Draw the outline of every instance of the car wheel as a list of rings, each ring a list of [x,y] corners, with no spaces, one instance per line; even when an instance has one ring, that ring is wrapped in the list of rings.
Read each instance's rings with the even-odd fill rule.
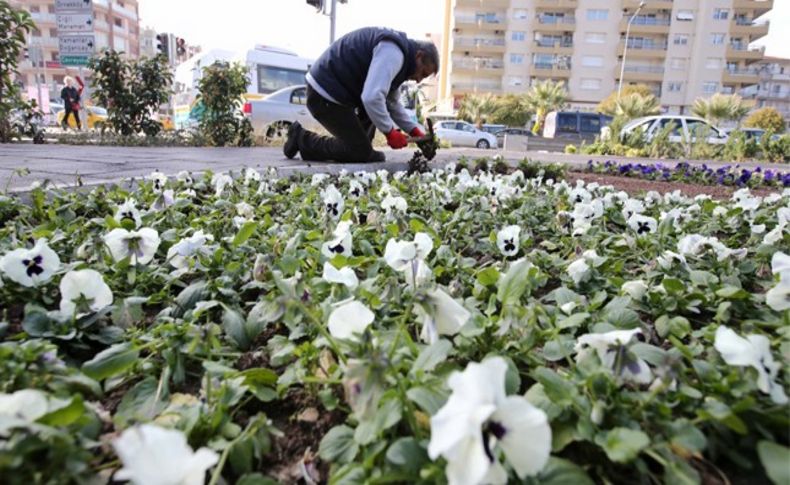
[[[482,139],[477,142],[476,147],[480,149],[489,149],[490,147],[490,143],[486,140]]]
[[[290,122],[284,121],[279,121],[271,124],[268,128],[266,134],[266,138],[270,140],[279,139],[284,139],[287,135],[288,130],[291,124]]]

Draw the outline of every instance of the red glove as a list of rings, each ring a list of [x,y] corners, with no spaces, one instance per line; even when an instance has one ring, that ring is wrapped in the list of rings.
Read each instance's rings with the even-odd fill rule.
[[[408,145],[408,141],[406,135],[398,129],[394,128],[386,135],[388,144],[391,148],[396,149],[400,149],[405,147]]]
[[[411,130],[410,135],[413,137],[417,138],[421,138],[425,136],[425,133],[418,127],[416,127]]]

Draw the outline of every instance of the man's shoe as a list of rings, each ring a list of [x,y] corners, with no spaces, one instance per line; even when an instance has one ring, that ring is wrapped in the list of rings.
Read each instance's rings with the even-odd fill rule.
[[[301,134],[302,128],[299,122],[294,122],[289,127],[285,143],[283,147],[283,154],[289,159],[293,159],[299,151],[299,145],[298,141]]]
[[[385,152],[374,150],[371,152],[370,161],[373,162],[382,162],[386,161],[386,157],[384,153]]]

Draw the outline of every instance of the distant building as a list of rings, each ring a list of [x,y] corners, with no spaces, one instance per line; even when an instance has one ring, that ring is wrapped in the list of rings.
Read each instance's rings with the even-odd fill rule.
[[[754,64],[754,68],[759,72],[760,83],[741,90],[742,97],[755,100],[755,108],[774,107],[785,119],[790,125],[790,59],[771,57],[766,57],[762,60]]]

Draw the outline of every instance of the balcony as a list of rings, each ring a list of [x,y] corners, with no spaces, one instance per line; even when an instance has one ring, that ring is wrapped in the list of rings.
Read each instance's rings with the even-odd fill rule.
[[[568,9],[576,9],[579,4],[578,0],[534,0],[535,8]]]
[[[457,74],[475,76],[501,76],[504,72],[504,61],[500,59],[490,58],[475,58],[467,57],[465,58],[454,58],[452,61],[452,70],[453,74]]]
[[[56,24],[57,20],[55,14],[38,12],[30,13],[31,18],[37,25],[42,24]]]
[[[499,8],[506,9],[510,7],[510,0],[456,0],[456,7],[473,7],[490,9],[493,8]]]
[[[637,9],[643,1],[646,5],[644,6],[642,10],[662,9],[666,9],[671,10],[673,7],[673,0],[624,0],[623,3],[623,9],[633,10]]]
[[[667,41],[646,42],[629,39],[627,55],[628,59],[648,59],[665,58],[668,46]],[[622,57],[624,55],[625,47],[625,41],[621,39],[618,49],[618,55]]]
[[[498,30],[507,30],[507,22],[505,17],[495,16],[496,17],[474,16],[466,15],[464,16],[460,15],[455,17],[455,27],[462,29],[487,30],[493,31]]]
[[[624,71],[623,78],[626,81],[655,82],[659,82],[663,81],[664,73],[664,66],[650,66],[630,65],[626,64]],[[619,79],[619,70],[616,79]]]
[[[728,68],[723,73],[722,82],[726,84],[758,84],[760,81],[760,72],[758,69],[742,68]]]
[[[489,82],[455,81],[451,83],[451,88],[454,95],[463,94],[481,94],[485,93],[500,94],[502,93],[502,85],[498,82]]]
[[[558,79],[569,79],[571,74],[570,63],[566,65],[555,62],[536,62],[531,65],[531,70],[530,74],[536,77]]]
[[[565,54],[569,55],[573,54],[573,42],[569,38],[568,40],[548,38],[536,40],[535,39],[532,51],[536,53],[559,54]]]
[[[505,40],[504,38],[477,38],[461,37],[454,40],[454,51],[461,51],[473,53],[504,53],[506,49]]]
[[[734,9],[739,10],[753,10],[759,12],[757,16],[761,15],[772,9],[774,5],[774,0],[734,0],[733,5]]]
[[[560,17],[552,16],[538,15],[532,25],[533,30],[539,32],[571,32],[575,30],[575,17],[571,16]]]
[[[667,17],[655,17],[641,16],[641,15],[634,18],[633,22],[631,23],[630,32],[638,34],[648,33],[657,34],[668,34],[670,30],[671,18]],[[620,25],[621,32],[626,32],[630,18],[629,16],[621,20]]]
[[[736,17],[731,24],[730,29],[730,35],[748,35],[751,41],[753,41],[768,34],[769,30],[769,21],[756,22],[751,19],[745,18],[740,18]]]
[[[726,49],[726,58],[729,60],[743,60],[752,61],[761,60],[764,56],[765,47],[753,47],[751,48],[744,44],[729,44]]]

